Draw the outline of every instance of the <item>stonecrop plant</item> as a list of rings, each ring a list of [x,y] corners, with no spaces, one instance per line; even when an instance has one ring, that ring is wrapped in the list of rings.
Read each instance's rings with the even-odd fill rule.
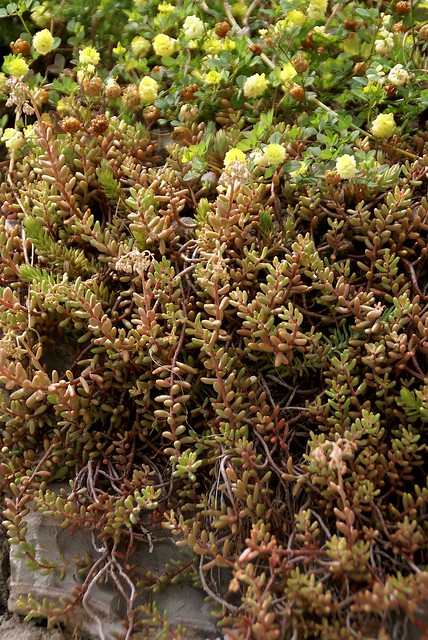
[[[122,595],[130,595],[122,638],[173,637],[162,616],[133,601],[135,577],[126,569],[134,544],[147,534],[147,518],[163,524],[194,557],[165,576],[147,579],[144,589],[157,591],[170,579],[186,578],[205,590],[226,640],[266,640],[402,638],[409,622],[423,630],[422,609],[428,597],[427,517],[428,329],[428,5],[423,2],[284,0],[265,2],[115,0],[58,2],[19,0],[0,8],[0,44],[5,53],[0,76],[1,145],[0,226],[0,487],[5,499],[4,522],[11,544],[34,570],[62,570],[42,562],[26,539],[25,517],[33,507],[66,529],[90,528],[106,553],[62,611],[29,598],[21,603],[23,612],[72,625],[71,613],[108,564]]]

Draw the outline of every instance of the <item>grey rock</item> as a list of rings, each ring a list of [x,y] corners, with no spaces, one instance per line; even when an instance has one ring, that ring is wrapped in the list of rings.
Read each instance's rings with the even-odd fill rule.
[[[59,528],[53,518],[32,510],[26,518],[27,531],[27,542],[33,545],[38,559],[43,558],[52,562],[67,562],[67,569],[62,576],[59,571],[52,571],[45,575],[38,571],[29,570],[24,559],[17,557],[15,549],[11,549],[8,609],[19,614],[18,597],[30,594],[38,601],[47,598],[58,607],[63,607],[64,597],[71,600],[81,580],[77,559],[89,555],[94,562],[103,555],[97,550],[91,532],[83,529],[72,534]],[[205,602],[205,593],[189,583],[184,582],[177,584],[169,584],[152,597],[137,598],[136,605],[155,600],[160,613],[168,616],[169,625],[186,627],[188,640],[208,640],[217,636],[215,621],[210,612],[212,605]],[[96,640],[112,640],[118,636],[124,636],[125,628],[122,623],[126,616],[126,601],[116,589],[112,580],[108,579],[104,582],[94,584],[83,604],[76,606],[71,617],[74,631]],[[140,543],[130,559],[133,565],[136,579],[143,577],[148,572],[160,576],[166,572],[166,563],[183,558],[183,550],[176,545],[169,533],[160,528],[151,534],[151,543]],[[39,640],[38,636],[28,636],[28,640]],[[1,640],[5,640],[6,636],[0,635]]]

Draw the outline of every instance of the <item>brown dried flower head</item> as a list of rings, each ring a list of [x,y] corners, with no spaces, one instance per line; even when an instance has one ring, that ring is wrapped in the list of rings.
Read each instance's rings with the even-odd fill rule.
[[[261,54],[263,50],[260,44],[256,43],[253,44],[249,46],[249,50],[255,55],[259,55]]]
[[[230,25],[227,21],[223,21],[215,24],[215,31],[216,35],[220,37],[224,37],[230,30],[231,29]]]
[[[120,85],[114,80],[111,79],[106,82],[105,95],[107,99],[116,99],[120,97],[122,91]]]
[[[40,106],[47,103],[49,99],[49,94],[47,90],[43,88],[38,88],[35,92],[33,97],[36,104],[36,105]]]
[[[301,73],[305,72],[308,68],[309,67],[309,63],[307,59],[300,55],[298,56],[297,56],[292,60],[292,64],[295,69],[297,73]]]
[[[99,94],[102,88],[103,83],[99,76],[96,76],[90,79],[86,78],[83,80],[82,85],[84,93],[88,96],[95,96]]]
[[[159,109],[153,105],[148,105],[150,106],[145,107],[143,111],[143,117],[145,121],[146,122],[150,123],[152,122],[156,122],[161,117],[161,113]]]
[[[411,7],[411,2],[410,2],[406,0],[399,0],[401,1],[397,2],[396,7],[397,12],[401,15],[405,15],[406,14],[410,11]]]
[[[31,49],[31,44],[21,38],[16,39],[18,40],[10,42],[10,47],[11,51],[14,55],[18,55],[20,54],[24,56],[28,55],[30,53]]]
[[[126,86],[123,91],[122,96],[122,100],[127,107],[135,107],[139,105],[141,100],[140,99],[139,91],[137,86],[133,84]]]
[[[68,133],[76,133],[81,127],[81,123],[76,117],[70,116],[68,116],[64,118],[59,123],[62,129]]]
[[[108,128],[109,124],[109,120],[105,117],[107,116],[100,114],[102,115],[97,115],[96,117],[91,120],[91,127],[94,133],[97,134],[101,134],[105,132]]]
[[[299,102],[300,102],[304,101],[305,97],[305,91],[303,87],[299,85],[294,85],[289,91],[289,95],[295,100]]]

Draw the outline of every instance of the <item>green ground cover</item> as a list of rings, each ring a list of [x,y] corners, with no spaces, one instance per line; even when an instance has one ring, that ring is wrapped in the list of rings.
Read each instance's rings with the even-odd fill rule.
[[[65,611],[30,598],[22,601],[23,612],[49,617],[51,625],[68,617],[108,564],[129,603],[123,638],[145,638],[154,629],[163,638],[186,638],[152,608],[135,606],[132,573],[125,574],[129,558],[115,552],[144,535],[148,512],[195,554],[193,561],[173,566],[162,579],[149,575],[137,590],[154,590],[185,577],[206,591],[227,640],[401,638],[406,618],[417,623],[421,605],[428,599],[427,549],[428,297],[427,261],[428,243],[428,6],[422,2],[291,0],[240,2],[156,2],[152,0],[42,2],[25,0],[0,7],[0,44],[4,53],[0,83],[1,146],[0,225],[0,355],[1,409],[0,486],[7,499],[4,520],[11,542],[36,570],[62,571],[36,558],[23,522],[30,505],[54,516],[62,528],[92,528],[105,550],[104,565],[86,566],[87,579]],[[58,498],[49,485],[60,480],[70,484]]]

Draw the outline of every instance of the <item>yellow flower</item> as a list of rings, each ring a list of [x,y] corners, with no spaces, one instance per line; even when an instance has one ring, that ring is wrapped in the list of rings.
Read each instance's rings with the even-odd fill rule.
[[[236,161],[244,162],[246,161],[246,157],[244,152],[240,149],[236,148],[231,148],[226,154],[224,160],[224,165],[225,167],[230,164]]]
[[[151,103],[155,101],[158,96],[158,88],[159,86],[156,80],[148,76],[144,76],[141,80],[139,84],[139,94],[142,101],[147,103]]]
[[[283,67],[279,75],[281,80],[283,84],[282,90],[287,91],[290,86],[292,79],[297,75],[297,71],[291,62],[287,62]]]
[[[215,70],[211,70],[206,74],[205,78],[205,82],[210,85],[215,84],[217,84],[221,82],[222,78],[221,74],[217,71]]]
[[[18,77],[24,76],[28,73],[29,69],[28,65],[22,57],[18,56],[8,62],[4,70],[11,76]]]
[[[208,84],[218,84],[220,83],[222,79],[221,74],[213,69],[212,71],[208,71],[207,75],[205,77],[205,82]]]
[[[233,40],[229,38],[225,38],[223,42],[223,49],[226,51],[232,51],[236,48],[236,44]]]
[[[44,29],[34,34],[32,45],[36,52],[42,55],[45,55],[51,51],[54,47],[54,39],[49,29]]]
[[[264,150],[263,159],[264,163],[274,165],[280,164],[284,162],[286,155],[286,151],[282,145],[275,143],[271,143],[266,146]]]
[[[255,98],[259,97],[264,93],[268,86],[268,82],[265,77],[264,73],[260,74],[255,74],[247,78],[244,83],[243,88],[244,96],[246,97]]]
[[[309,19],[320,20],[324,19],[326,15],[328,0],[310,0],[310,2],[307,11],[307,16]]]
[[[288,27],[295,27],[300,26],[306,21],[306,17],[304,13],[298,10],[291,10],[284,21]]]
[[[176,41],[169,36],[165,34],[159,34],[155,36],[152,43],[154,51],[155,51],[156,55],[163,57],[170,56],[174,53]]]
[[[207,38],[203,44],[203,48],[206,53],[214,55],[224,50],[224,45],[222,41],[216,35],[212,34],[209,38]]]
[[[117,46],[112,49],[114,50],[112,50],[114,54],[119,56],[125,54],[127,50],[126,49],[121,43],[122,42],[118,42]]]
[[[183,26],[183,32],[186,37],[191,40],[200,38],[204,34],[205,28],[203,21],[195,15],[190,15],[185,19]]]
[[[90,64],[95,66],[99,63],[100,59],[100,54],[92,47],[86,47],[79,52],[79,62],[84,65],[88,65]]]
[[[378,115],[375,119],[372,124],[371,131],[374,136],[380,138],[390,138],[396,125],[393,113],[384,113]]]
[[[6,147],[11,150],[17,150],[23,147],[25,143],[25,139],[21,131],[11,128],[6,128],[1,139],[1,141],[5,143]]]
[[[130,45],[131,46],[131,50],[136,56],[141,57],[145,57],[149,50],[151,46],[151,42],[142,36],[138,36],[133,38]]]
[[[348,154],[345,154],[337,158],[336,163],[336,169],[341,179],[349,179],[355,177],[358,172],[356,165],[355,157]]]
[[[248,9],[247,5],[242,2],[235,2],[232,6],[232,14],[235,18],[242,19],[246,16]]]
[[[37,26],[42,27],[46,27],[50,24],[51,18],[51,14],[48,9],[48,7],[44,4],[35,7],[33,11],[31,12],[30,16],[32,20]]]
[[[169,14],[173,12],[174,12],[175,8],[172,4],[164,2],[164,3],[159,4],[157,7],[158,12],[161,13]]]

